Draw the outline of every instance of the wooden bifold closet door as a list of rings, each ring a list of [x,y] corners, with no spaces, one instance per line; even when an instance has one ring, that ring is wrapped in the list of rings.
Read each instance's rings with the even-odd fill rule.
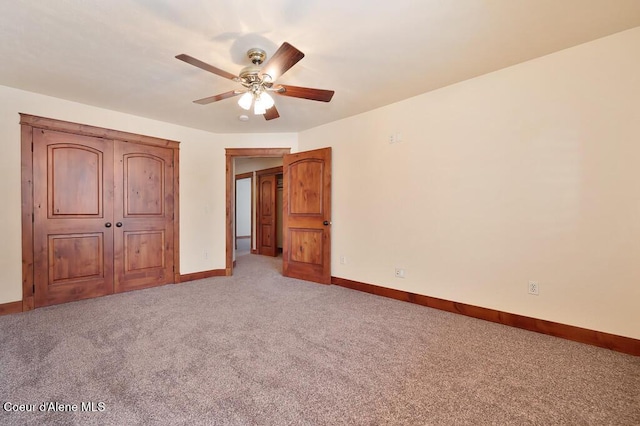
[[[164,148],[115,141],[115,177],[114,218],[115,222],[114,248],[115,291],[119,292],[148,287],[173,282],[173,214],[174,204],[172,150]]]
[[[39,307],[174,282],[174,150],[167,148],[43,129],[33,128],[33,273],[35,306]]]

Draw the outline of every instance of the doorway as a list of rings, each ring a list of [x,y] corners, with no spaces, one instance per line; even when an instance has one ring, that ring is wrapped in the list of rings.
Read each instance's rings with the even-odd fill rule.
[[[290,148],[226,149],[226,262],[225,275],[229,276],[233,274],[234,262],[233,236],[234,226],[234,160],[239,157],[281,157],[283,161],[282,169],[283,177],[282,227],[283,231],[283,276],[326,284],[331,283],[331,164],[332,160],[331,147],[290,154]]]
[[[234,197],[235,191],[235,165],[236,159],[243,158],[283,158],[285,154],[290,154],[291,148],[227,148],[226,150],[226,230],[225,275],[230,276],[233,272],[234,255],[235,251],[234,225],[235,209]],[[253,233],[254,237],[257,234]]]
[[[234,265],[237,264],[239,258],[248,253],[275,256],[282,252],[283,243],[282,226],[282,204],[283,186],[282,165],[283,159],[279,157],[267,158],[239,157],[234,159],[235,189],[234,202],[234,238],[235,242]]]

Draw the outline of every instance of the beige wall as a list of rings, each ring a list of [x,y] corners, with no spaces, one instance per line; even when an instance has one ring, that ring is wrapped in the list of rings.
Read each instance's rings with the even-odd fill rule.
[[[332,275],[640,339],[640,55],[640,27],[398,103],[300,133],[299,150],[333,146],[333,220]],[[527,280],[539,281],[540,296],[527,295]],[[394,278],[395,266],[406,268],[406,279]],[[399,132],[403,141],[389,145],[388,135]],[[348,263],[340,265],[339,256],[345,255]]]
[[[282,134],[216,134],[102,109],[6,87],[0,85],[0,144],[2,151],[0,158],[0,195],[2,202],[0,213],[0,231],[3,241],[0,247],[0,304],[21,300],[21,245],[20,142],[19,112],[65,120],[180,141],[180,236],[181,274],[214,269],[223,269],[225,265],[225,147],[291,147],[294,151],[297,146],[297,135],[292,133]]]

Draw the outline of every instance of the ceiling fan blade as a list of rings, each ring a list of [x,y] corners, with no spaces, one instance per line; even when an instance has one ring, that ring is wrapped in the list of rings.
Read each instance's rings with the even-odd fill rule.
[[[266,110],[265,114],[263,114],[265,119],[268,120],[276,119],[276,118],[280,117],[279,113],[274,104],[274,106]]]
[[[208,64],[190,56],[185,54],[178,54],[176,58],[185,62],[192,65],[220,76],[234,81],[239,81],[238,77],[230,73]]]
[[[304,57],[304,53],[300,51],[287,42],[284,42],[271,58],[266,62],[261,71],[260,74],[263,78],[266,74],[270,77],[270,81],[274,82],[282,75]]]
[[[335,92],[331,90],[327,90],[310,88],[286,85],[279,85],[274,92],[280,95],[300,98],[318,101],[326,102],[330,102]]]
[[[231,91],[208,97],[193,101],[195,103],[197,103],[203,105],[229,98],[241,94],[241,92]]]

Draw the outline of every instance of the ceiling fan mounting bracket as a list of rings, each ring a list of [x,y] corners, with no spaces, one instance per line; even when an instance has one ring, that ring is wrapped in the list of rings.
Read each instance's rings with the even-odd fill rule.
[[[251,61],[254,65],[259,65],[263,63],[266,58],[266,53],[264,50],[257,48],[253,48],[248,50],[247,55]]]

